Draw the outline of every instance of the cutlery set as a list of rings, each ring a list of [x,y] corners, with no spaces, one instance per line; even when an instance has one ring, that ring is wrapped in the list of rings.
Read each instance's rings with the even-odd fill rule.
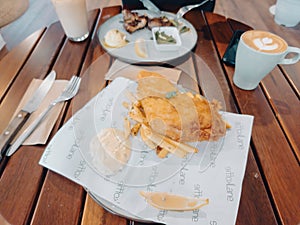
[[[67,86],[60,96],[51,103],[46,110],[42,112],[34,122],[15,140],[14,139],[17,135],[20,130],[24,125],[32,113],[37,110],[40,104],[47,94],[51,88],[55,80],[56,76],[55,71],[51,71],[43,81],[38,88],[33,94],[31,98],[29,99],[25,105],[17,114],[12,120],[4,131],[0,136],[0,163],[4,155],[9,156],[16,152],[19,147],[41,122],[55,105],[60,102],[66,101],[74,97],[77,93],[79,89],[81,77],[73,76],[70,80]]]

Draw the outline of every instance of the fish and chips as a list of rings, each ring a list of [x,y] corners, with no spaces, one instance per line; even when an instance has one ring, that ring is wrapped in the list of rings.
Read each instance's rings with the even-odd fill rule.
[[[189,154],[197,153],[198,149],[193,146],[189,143],[203,141],[216,141],[225,135],[227,130],[230,126],[222,117],[219,111],[221,107],[219,102],[215,100],[209,101],[201,95],[181,90],[175,85],[158,73],[143,70],[138,73],[138,85],[135,93],[127,91],[125,95],[129,101],[121,104],[127,109],[128,114],[124,119],[124,131],[113,128],[106,129],[94,139],[90,146],[93,151],[101,153],[95,153],[105,164],[109,164],[116,160],[121,160],[120,166],[114,163],[115,167],[110,169],[113,171],[120,169],[129,159],[130,153],[130,137],[135,137],[139,136],[144,143],[151,149],[155,151],[156,155],[160,158],[166,158],[170,153],[182,158]],[[99,148],[109,153],[100,152]],[[114,134],[118,137],[109,137]]]
[[[198,94],[194,94],[190,92],[180,91],[177,86],[166,79],[158,73],[147,71],[141,71],[138,75],[138,85],[136,95],[132,93],[127,93],[131,102],[126,103],[129,117],[134,124],[132,135],[136,136],[140,132],[141,137],[145,144],[151,149],[155,150],[160,159],[166,157],[168,153],[172,153],[180,157],[184,157],[189,153],[195,153],[199,150],[186,143],[190,142],[207,141],[216,141],[225,135],[226,131],[230,126],[227,122],[223,120],[219,111],[221,107],[219,102],[215,100],[210,102],[205,98]]]

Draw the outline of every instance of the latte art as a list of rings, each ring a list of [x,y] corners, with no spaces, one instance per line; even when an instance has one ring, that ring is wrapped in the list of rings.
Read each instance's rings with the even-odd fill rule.
[[[279,53],[284,52],[287,48],[287,44],[283,39],[278,36],[268,32],[264,31],[252,30],[253,31],[248,31],[243,34],[242,38],[245,43],[245,44],[254,49],[261,52],[272,53]]]
[[[261,39],[259,38],[257,38],[253,40],[254,45],[259,49],[263,51],[263,50],[270,51],[274,50],[278,48],[278,44],[273,42],[273,40],[267,37]]]

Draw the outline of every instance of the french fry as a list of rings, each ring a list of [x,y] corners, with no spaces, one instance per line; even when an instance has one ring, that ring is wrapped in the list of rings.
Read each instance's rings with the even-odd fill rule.
[[[197,153],[198,151],[198,149],[193,147],[189,145],[184,143],[178,142],[167,137],[163,136],[159,134],[156,134],[162,138],[166,141],[180,149],[189,153]]]
[[[145,134],[145,131],[142,127],[140,130],[141,137],[143,141],[149,148],[154,150],[155,149],[157,148],[157,145],[152,142]]]
[[[144,123],[146,119],[142,112],[140,110],[136,105],[133,105],[130,111],[129,110],[129,114],[130,118],[140,123]]]
[[[194,95],[199,99],[202,100],[204,99],[203,96],[202,96],[199,94]]]
[[[191,98],[194,98],[194,96],[191,92],[188,92],[185,94]]]
[[[136,136],[141,126],[141,123],[136,123],[131,129],[131,134],[135,136]]]
[[[154,134],[159,137],[163,140],[169,143],[177,148],[178,148],[189,153],[197,153],[198,151],[198,149],[189,145],[184,143],[178,142],[169,138],[165,136],[163,136],[159,134]],[[149,127],[148,129],[150,129]]]
[[[165,158],[169,153],[169,151],[163,148],[156,151],[159,151],[157,152],[157,156],[160,158]]]
[[[187,152],[183,151],[182,149],[178,148],[165,140],[153,132],[152,132],[150,128],[149,128],[144,124],[143,123],[141,129],[144,129],[144,133],[147,138],[149,139],[155,144],[168,151],[169,152],[171,152],[176,155],[182,158],[186,156]]]
[[[129,137],[131,133],[130,121],[129,121],[127,117],[124,117],[124,133],[125,139],[129,138]]]

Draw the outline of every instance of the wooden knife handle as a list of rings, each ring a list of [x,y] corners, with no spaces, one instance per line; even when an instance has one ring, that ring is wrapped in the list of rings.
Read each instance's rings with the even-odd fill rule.
[[[27,112],[21,110],[13,119],[9,124],[8,126],[0,136],[0,150],[1,148],[0,157],[0,162],[2,158],[2,157],[7,149],[8,145],[12,140],[18,132],[22,127],[27,120],[30,114]]]

